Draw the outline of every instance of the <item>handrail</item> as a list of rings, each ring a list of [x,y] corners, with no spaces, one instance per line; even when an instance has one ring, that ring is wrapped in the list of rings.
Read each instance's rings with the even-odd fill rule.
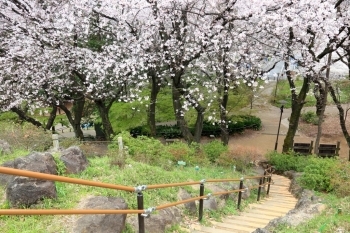
[[[127,186],[110,184],[94,181],[85,180],[81,179],[65,177],[43,173],[30,171],[11,168],[5,167],[1,167],[0,165],[0,173],[11,175],[23,176],[28,177],[36,178],[46,180],[58,181],[68,183],[78,184],[92,186],[104,188],[114,189],[127,191],[134,192],[136,188]]]
[[[145,212],[144,210],[134,210],[130,209],[122,210],[98,209],[100,210],[92,209],[68,209],[64,210],[54,209],[0,209],[0,215],[66,215],[87,214],[141,214]]]
[[[203,215],[203,200],[208,199],[212,196],[222,195],[232,193],[239,193],[237,207],[239,210],[243,191],[244,192],[248,189],[243,187],[243,181],[250,179],[260,179],[259,185],[250,187],[250,189],[258,188],[258,195],[257,200],[259,201],[260,197],[261,187],[268,185],[266,194],[269,194],[272,172],[271,168],[265,170],[264,175],[258,176],[241,177],[240,179],[213,179],[197,181],[165,184],[145,185],[134,187],[125,186],[86,180],[66,177],[31,171],[17,169],[0,166],[0,173],[11,175],[30,177],[39,179],[57,181],[69,183],[85,185],[133,192],[137,192],[137,197],[138,209],[108,210],[97,210],[93,209],[83,210],[71,209],[63,210],[53,209],[49,210],[45,209],[10,209],[0,210],[0,215],[61,215],[84,214],[138,214],[139,228],[139,233],[144,233],[144,217],[148,217],[153,211],[167,208],[199,200],[199,220],[201,220]],[[148,189],[152,189],[193,185],[196,184],[200,184],[200,194],[199,196],[179,201],[144,209],[143,204],[143,196],[142,192]],[[233,181],[240,181],[239,189],[232,190],[204,195],[204,183],[211,182],[231,182]]]

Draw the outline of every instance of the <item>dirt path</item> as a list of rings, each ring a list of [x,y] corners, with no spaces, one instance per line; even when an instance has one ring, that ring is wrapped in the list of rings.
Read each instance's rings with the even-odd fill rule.
[[[259,151],[263,154],[270,151],[274,150],[277,137],[278,126],[280,115],[280,108],[272,106],[268,102],[268,101],[276,81],[270,81],[264,89],[253,105],[253,110],[245,109],[245,111],[261,118],[262,122],[262,130],[258,131],[247,131],[242,135],[235,135],[230,138],[229,147],[232,150],[239,146],[251,148]],[[326,111],[326,118],[323,125],[323,133],[321,139],[321,143],[325,143],[336,144],[337,141],[340,141],[340,157],[347,159],[349,158],[349,152],[348,147],[339,125],[338,111],[335,106],[327,106]],[[317,127],[309,124],[299,123],[299,129],[294,140],[296,142],[309,142],[316,139]],[[288,129],[288,118],[291,113],[291,109],[285,109],[283,111],[277,150],[278,152],[282,151],[283,142]],[[307,107],[302,110],[304,111],[315,110],[315,107]]]

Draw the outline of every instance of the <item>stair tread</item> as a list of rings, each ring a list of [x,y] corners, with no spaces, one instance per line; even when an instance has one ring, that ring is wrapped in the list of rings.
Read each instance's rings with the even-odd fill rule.
[[[285,177],[277,175],[273,175],[269,194],[263,199],[260,202],[251,204],[249,206],[245,211],[240,213],[240,215],[227,216],[222,222],[213,222],[213,227],[208,227],[200,226],[192,232],[197,233],[242,233],[251,232],[258,228],[262,228],[266,226],[270,221],[276,218],[283,216],[293,209],[298,201],[289,191],[290,180]]]

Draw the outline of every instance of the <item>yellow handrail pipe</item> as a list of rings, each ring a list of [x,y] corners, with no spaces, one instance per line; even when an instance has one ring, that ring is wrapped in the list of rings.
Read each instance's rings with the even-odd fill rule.
[[[20,176],[30,177],[39,179],[57,181],[68,183],[78,184],[90,186],[120,190],[121,190],[127,191],[134,192],[136,188],[127,186],[111,184],[99,182],[80,179],[66,177],[36,172],[24,170],[16,169],[5,167],[0,167],[0,173],[11,175]]]

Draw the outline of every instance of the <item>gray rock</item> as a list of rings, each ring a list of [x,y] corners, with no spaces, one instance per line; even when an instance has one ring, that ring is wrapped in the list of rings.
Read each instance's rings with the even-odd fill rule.
[[[0,138],[0,155],[3,154],[8,154],[12,153],[12,149],[8,142],[4,141],[6,140],[1,140]]]
[[[271,232],[263,228],[257,228],[256,230],[251,233],[269,233]]]
[[[300,198],[301,192],[302,194],[303,188],[298,184],[297,179],[303,174],[293,171],[287,171],[283,174],[286,175],[290,180],[291,178],[291,183],[289,189],[289,190],[295,197]]]
[[[62,154],[60,158],[62,160],[66,167],[66,173],[71,174],[75,174],[79,173],[87,168],[88,164],[88,161],[82,150],[78,147],[74,146],[62,151]]]
[[[96,215],[84,215],[77,220],[74,224],[74,228],[73,232],[76,233],[121,233],[125,227],[126,214],[100,214]],[[127,209],[128,207],[123,198],[107,197],[99,196],[97,197],[93,197],[88,199],[82,207],[84,209]]]
[[[28,207],[31,205],[36,203],[44,198],[57,198],[56,188],[53,181],[48,181],[39,179],[24,177],[16,176],[12,176],[9,180],[7,185],[6,196],[7,199],[13,207]],[[6,165],[11,166],[16,169],[27,170],[43,173],[52,174],[57,175],[57,168],[54,160],[52,155],[48,153],[41,153],[35,152],[25,157],[18,158],[12,162],[7,162]]]
[[[285,216],[275,219],[271,221],[270,222],[266,228],[268,229],[272,229],[278,225],[283,224],[294,227],[300,224],[308,221],[325,210],[326,206],[323,204],[318,202],[318,201],[322,201],[318,198],[314,197],[314,195],[312,191],[308,190],[304,190],[301,195],[301,197],[297,203],[296,208],[288,212]]]
[[[216,198],[214,197],[216,196],[211,196],[210,198],[206,199],[204,199],[203,204],[203,208],[207,210],[217,210],[218,208],[218,203]]]
[[[149,217],[144,219],[145,221],[145,232],[154,233],[164,233],[166,229],[167,228],[173,225],[181,222],[181,214],[180,210],[176,207],[173,207],[164,209],[158,211],[158,214],[154,214],[152,213]],[[127,218],[127,222],[131,225],[135,232],[138,232],[138,223],[137,218],[136,216],[132,216]]]
[[[248,187],[245,185],[243,185],[243,189],[245,189],[244,193],[243,191],[242,194],[242,199],[245,200],[249,198],[250,196],[250,191],[249,187]],[[239,184],[234,184],[231,189],[233,190],[238,189],[239,189]]]
[[[11,180],[15,177],[12,175],[8,175],[1,173],[0,174],[0,185],[4,185],[5,187]],[[14,163],[13,161],[9,161],[4,163],[1,165],[3,167],[14,168]]]
[[[8,183],[6,191],[6,198],[10,203],[11,207],[21,208],[22,207],[29,207],[36,203],[44,198],[57,198],[56,188],[54,182],[50,181],[41,180],[30,178],[17,176]]]
[[[24,170],[34,171],[37,172],[50,174],[57,175],[57,167],[53,157],[50,153],[44,153],[34,152],[25,157],[18,158],[13,161],[14,168]]]
[[[189,213],[193,215],[197,213],[197,209],[195,201],[187,203],[184,204],[185,208]],[[192,197],[186,190],[182,189],[180,189],[178,195],[178,199],[181,200],[186,200],[192,198]]]

